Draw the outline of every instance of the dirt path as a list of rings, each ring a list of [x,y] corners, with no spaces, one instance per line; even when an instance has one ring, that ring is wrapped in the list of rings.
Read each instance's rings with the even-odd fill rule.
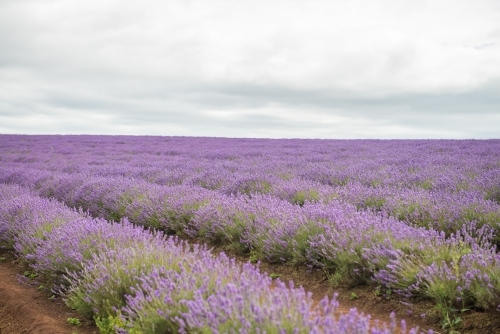
[[[67,308],[61,300],[53,299],[49,299],[51,295],[49,291],[39,291],[36,286],[32,286],[19,283],[18,274],[22,269],[11,254],[4,252],[0,252],[0,334],[45,334],[49,333],[54,334],[98,334],[97,328],[91,324],[84,322],[79,326],[70,325],[67,320],[69,318],[81,318],[81,316]]]

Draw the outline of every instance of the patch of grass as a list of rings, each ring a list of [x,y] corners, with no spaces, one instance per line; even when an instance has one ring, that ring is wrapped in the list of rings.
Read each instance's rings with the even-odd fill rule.
[[[470,310],[464,308],[459,310],[459,309],[452,308],[445,304],[437,303],[436,309],[440,312],[442,316],[441,327],[447,334],[460,334],[460,330],[463,328],[463,323],[462,318],[458,315]]]
[[[81,321],[77,318],[75,318],[69,317],[71,318],[67,318],[67,322],[72,325],[75,326],[79,326],[81,325]]]
[[[382,208],[386,201],[386,198],[382,197],[374,196],[369,196],[364,200],[364,204],[363,202],[365,208],[370,208],[377,211],[381,211]],[[358,210],[362,208],[358,207]]]
[[[307,189],[309,190],[302,190],[297,192],[292,199],[292,203],[297,205],[302,206],[307,202],[315,202],[319,201],[319,194],[317,190],[311,189]]]
[[[37,277],[38,275],[37,273],[33,272],[26,270],[28,271],[26,271],[22,274],[26,277],[33,279]]]
[[[375,295],[378,297],[389,300],[391,298],[392,294],[392,289],[389,288],[381,285],[378,285],[375,289]]]
[[[104,318],[96,317],[94,319],[95,323],[99,330],[99,333],[104,334],[115,334],[116,332],[115,327],[122,328],[124,327],[124,323],[121,320],[119,316],[109,316]],[[131,334],[136,332],[134,331],[130,331]]]
[[[257,263],[259,261],[259,257],[257,253],[253,250],[250,251],[249,261],[252,263]]]

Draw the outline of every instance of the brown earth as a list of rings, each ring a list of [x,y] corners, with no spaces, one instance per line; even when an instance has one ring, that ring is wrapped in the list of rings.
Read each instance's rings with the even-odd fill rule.
[[[94,325],[66,307],[60,299],[51,299],[51,292],[43,289],[38,289],[39,283],[34,279],[19,279],[28,268],[17,259],[12,252],[0,249],[0,334],[24,334],[28,333],[41,334],[49,333],[58,334],[97,334],[98,330]],[[355,307],[360,311],[370,315],[372,320],[382,321],[388,323],[390,311],[394,311],[398,319],[404,318],[407,324],[407,328],[418,327],[422,330],[434,329],[434,333],[446,333],[440,327],[440,314],[436,311],[433,303],[429,301],[406,301],[396,296],[382,297],[375,294],[373,287],[340,288],[334,290],[329,284],[324,273],[319,270],[310,270],[289,265],[274,265],[266,263],[260,263],[260,270],[271,274],[279,275],[279,279],[286,282],[293,280],[296,286],[302,285],[306,290],[313,293],[313,298],[317,303],[326,295],[332,297],[335,291],[339,294],[340,312],[344,313]],[[500,333],[500,314],[496,312],[469,312],[460,315],[463,320],[463,328],[459,333],[478,334]],[[78,318],[81,322],[81,326],[75,326],[68,323],[68,318]],[[239,261],[249,261],[244,257],[236,256]]]
[[[88,321],[84,321],[81,316],[67,308],[63,302],[57,298],[51,299],[51,292],[43,289],[38,289],[39,285],[32,279],[22,279],[23,283],[20,282],[19,276],[25,271],[26,267],[19,262],[12,253],[4,250],[0,252],[0,334],[83,334],[98,334],[98,329]],[[76,326],[68,323],[68,318],[73,318],[81,320],[81,326]]]

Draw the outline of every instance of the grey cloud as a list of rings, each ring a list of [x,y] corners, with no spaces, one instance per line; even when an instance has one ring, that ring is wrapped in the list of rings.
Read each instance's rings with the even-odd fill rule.
[[[225,133],[232,134],[234,129],[239,129],[236,134],[251,136],[262,132],[271,134],[277,132],[289,137],[300,136],[316,137],[312,135],[322,131],[334,137],[392,137],[387,132],[376,128],[405,128],[412,131],[407,137],[428,137],[430,133],[447,133],[440,136],[466,137],[489,138],[498,137],[490,117],[499,114],[500,98],[495,93],[500,88],[496,82],[473,91],[461,94],[433,95],[426,94],[397,96],[377,99],[361,98],[342,92],[303,91],[277,87],[241,86],[217,87],[196,85],[179,89],[174,94],[162,93],[162,89],[145,90],[129,97],[125,92],[114,95],[92,91],[87,85],[87,92],[67,90],[46,90],[44,99],[34,102],[13,101],[13,109],[17,111],[1,112],[6,116],[13,116],[21,110],[23,115],[41,115],[58,119],[66,117],[74,118],[65,123],[70,130],[85,134],[85,128],[74,119],[79,117],[85,119],[89,113],[106,115],[115,125],[134,126],[146,126],[161,123],[179,125],[198,133]],[[269,105],[277,105],[292,111],[299,109],[303,116],[302,120],[293,120],[262,113]],[[351,123],[324,124],[322,119],[332,115],[353,119]],[[223,110],[231,115],[226,118],[215,118],[206,113],[207,110]],[[360,120],[372,124],[373,131],[365,127],[357,128],[354,124]],[[62,130],[61,121],[54,121],[55,130]],[[396,138],[406,134],[397,133]]]
[[[237,85],[215,87],[207,87],[197,90],[190,101],[200,105],[210,105],[222,108],[233,108],[241,105],[257,108],[273,102],[291,106],[300,106],[324,109],[347,109],[346,113],[357,112],[361,113],[365,109],[376,110],[384,115],[391,115],[395,112],[404,112],[411,109],[420,111],[420,113],[433,115],[450,113],[454,114],[469,113],[484,114],[499,113],[500,101],[500,80],[490,82],[470,91],[460,93],[434,94],[401,94],[380,98],[371,98],[343,90],[331,90],[327,91],[317,90],[312,91],[291,89],[285,87]],[[191,96],[188,90],[185,96]]]
[[[0,132],[31,133],[94,133],[173,134],[192,135],[350,138],[415,137],[491,138],[499,136],[497,127],[500,110],[500,85],[498,61],[499,29],[489,27],[497,14],[483,3],[476,5],[481,13],[492,13],[483,21],[481,17],[469,19],[485,25],[467,32],[475,38],[465,41],[451,29],[455,23],[446,20],[436,32],[436,39],[426,26],[414,27],[386,16],[387,27],[376,26],[370,15],[330,25],[332,20],[317,7],[310,10],[307,22],[293,22],[280,12],[281,6],[271,0],[262,26],[253,20],[253,7],[244,8],[221,1],[196,11],[194,20],[190,15],[192,8],[181,2],[175,4],[180,16],[161,17],[171,13],[158,2],[159,14],[136,3],[133,11],[124,9],[126,4],[104,0],[97,11],[85,2],[49,2],[45,12],[37,13],[38,1],[2,1],[0,10]],[[439,24],[439,13],[425,13],[426,4],[411,8],[401,3],[399,11],[409,20],[427,15]],[[440,67],[448,64],[457,65],[447,69],[454,77],[450,79]],[[234,8],[242,18],[241,22],[230,14]],[[256,33],[244,40],[241,35],[250,32]],[[303,11],[293,7],[295,18]],[[351,7],[346,13],[358,13]],[[84,15],[75,15],[82,8]]]

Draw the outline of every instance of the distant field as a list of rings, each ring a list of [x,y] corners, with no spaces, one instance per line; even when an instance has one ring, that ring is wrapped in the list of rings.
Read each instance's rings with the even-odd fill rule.
[[[317,311],[303,291],[286,287],[269,288],[271,280],[248,267],[242,269],[225,257],[212,258],[204,249],[192,249],[188,244],[163,237],[162,233],[201,240],[252,260],[322,269],[333,287],[371,286],[375,294],[395,296],[408,303],[429,299],[442,314],[444,330],[451,332],[462,328],[461,315],[474,310],[498,317],[500,306],[500,140],[291,140],[110,136],[32,136],[0,135],[0,243],[12,247],[31,262],[35,269],[48,276],[67,298],[70,305],[89,317],[95,317],[103,332],[113,327],[126,328],[130,333],[201,332],[295,333],[343,333],[370,326],[362,315],[354,314],[344,324],[333,315],[336,301],[325,301],[321,312]],[[258,291],[257,286],[267,286],[259,293],[248,294],[248,287]],[[73,251],[72,255],[61,254],[61,245]],[[145,231],[143,227],[162,231],[158,235]],[[65,279],[60,279],[66,270],[73,272]]]

